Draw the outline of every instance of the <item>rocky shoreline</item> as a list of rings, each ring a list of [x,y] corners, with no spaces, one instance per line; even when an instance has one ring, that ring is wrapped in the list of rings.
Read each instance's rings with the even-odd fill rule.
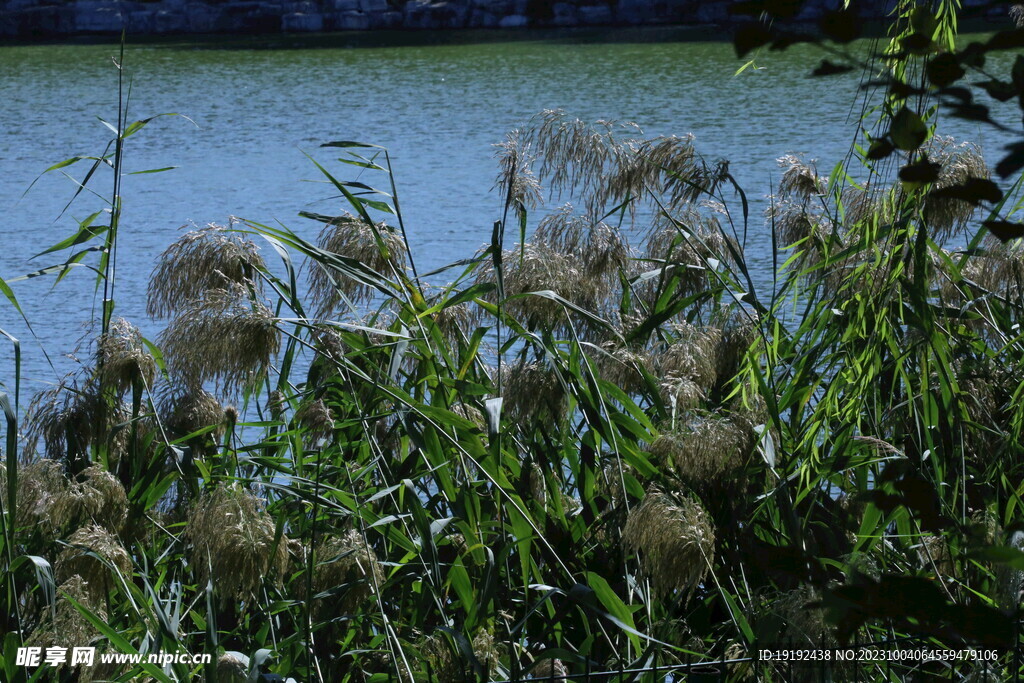
[[[0,0],[0,36],[25,40],[50,39],[64,36],[118,34],[124,29],[132,35],[313,33],[333,31],[402,30],[439,30],[477,28],[525,28],[650,25],[667,24],[727,26],[736,20],[730,10],[733,0],[475,0]],[[825,11],[843,4],[840,0],[825,0],[807,3],[797,20],[813,21]],[[874,0],[854,4],[866,19],[883,16],[890,2]],[[964,5],[979,4],[968,0]]]

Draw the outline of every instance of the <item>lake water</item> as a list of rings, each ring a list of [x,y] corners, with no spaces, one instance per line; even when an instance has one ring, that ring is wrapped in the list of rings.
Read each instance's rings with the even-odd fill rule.
[[[693,31],[662,29],[602,31],[320,36],[293,42],[265,37],[262,42],[205,38],[199,41],[129,45],[124,62],[133,79],[131,119],[172,111],[187,115],[196,125],[180,118],[161,118],[129,140],[124,157],[129,171],[176,166],[176,171],[126,177],[118,272],[117,313],[134,321],[153,339],[161,327],[145,318],[145,288],[157,257],[187,223],[225,222],[231,214],[270,224],[279,221],[312,240],[319,226],[296,215],[301,209],[331,214],[341,208],[303,152],[327,162],[334,156],[316,148],[323,141],[345,139],[370,142],[390,148],[409,236],[421,271],[468,256],[489,240],[492,222],[501,215],[501,199],[491,190],[497,170],[491,146],[542,109],[561,108],[584,120],[611,119],[635,121],[649,134],[695,134],[697,149],[709,159],[729,158],[732,171],[753,199],[768,194],[780,154],[797,153],[816,159],[823,174],[844,157],[857,133],[859,75],[810,80],[806,75],[818,57],[807,48],[763,55],[755,68],[733,76],[740,64],[728,42],[696,41]],[[116,45],[0,46],[0,202],[5,220],[0,276],[9,279],[58,261],[51,257],[27,260],[75,230],[70,216],[56,220],[75,185],[54,173],[22,195],[43,169],[70,156],[101,153],[110,134],[97,117],[116,121]],[[81,268],[53,289],[51,277],[15,283],[14,289],[58,372],[52,370],[11,306],[0,300],[0,326],[24,340],[24,398],[74,365],[61,354],[71,351],[100,302],[89,273]],[[770,272],[770,242],[755,204],[747,254],[762,278]],[[994,160],[1000,142],[991,131],[960,121],[948,121],[940,131],[980,142]],[[99,208],[98,200],[82,196],[67,213],[80,219]],[[14,377],[10,348],[0,344],[0,380]],[[78,178],[86,168],[70,168]]]

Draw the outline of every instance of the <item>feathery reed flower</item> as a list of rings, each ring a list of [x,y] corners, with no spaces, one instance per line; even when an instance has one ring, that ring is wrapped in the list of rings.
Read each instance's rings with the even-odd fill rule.
[[[38,647],[62,647],[69,648],[90,646],[101,634],[83,614],[67,598],[73,599],[100,619],[106,621],[107,615],[99,598],[82,577],[76,574],[71,576],[57,587],[56,603],[52,612],[48,611],[43,619],[32,632],[26,644]]]
[[[703,491],[724,484],[728,474],[743,466],[755,446],[754,432],[746,426],[730,418],[708,416],[697,420],[682,431],[663,434],[652,443],[650,449],[653,454],[664,462],[672,463],[679,474],[694,490]]]
[[[951,137],[935,136],[923,150],[932,161],[940,164],[939,176],[934,185],[934,190],[939,190],[963,183],[971,178],[989,178],[989,173],[980,149],[977,145],[967,142],[958,143]],[[933,231],[933,238],[937,241],[942,241],[964,229],[975,210],[974,205],[964,200],[938,197],[931,193],[925,200],[923,214],[925,221]]]
[[[561,253],[548,245],[527,243],[522,249],[507,250],[503,253],[504,269],[503,281],[506,297],[530,292],[550,290],[570,301],[577,300],[581,283],[586,283],[579,265],[572,257]],[[538,296],[527,296],[504,302],[505,309],[531,327],[558,328],[564,324],[567,313],[560,302]],[[493,282],[497,279],[491,264],[477,272],[477,282]]]
[[[97,598],[104,598],[112,587],[120,585],[112,569],[95,556],[101,557],[129,581],[132,570],[131,558],[115,536],[100,526],[91,524],[77,530],[67,539],[68,546],[61,551],[55,564],[55,572],[58,580],[65,581],[77,575],[83,579],[91,595]]]
[[[704,578],[712,565],[715,549],[715,532],[711,519],[700,503],[691,497],[676,498],[653,488],[647,494],[639,506],[631,510],[621,535],[625,550],[639,553],[641,569],[651,580],[655,591],[663,595],[675,591],[687,592],[697,587]]]
[[[565,389],[555,370],[546,363],[521,361],[515,365],[502,365],[503,409],[507,421],[529,429],[541,423],[556,424],[564,417],[567,408],[566,403]]]
[[[90,522],[114,533],[122,531],[127,519],[128,504],[126,492],[120,481],[110,473],[93,464],[73,479],[66,482],[66,486],[49,501],[48,510],[49,518],[54,521],[60,521],[65,528],[83,525]]]
[[[237,656],[238,653],[226,652],[218,658],[216,665],[218,680],[228,683],[244,683],[249,680],[248,673],[248,666],[246,662]]]
[[[565,681],[568,675],[568,671],[564,664],[560,659],[554,658],[546,658],[536,662],[531,668],[529,672],[529,678],[534,680],[545,681]]]
[[[354,215],[346,214],[335,218],[322,229],[318,239],[318,246],[321,250],[352,259],[386,277],[391,277],[391,269],[404,270],[407,257],[407,247],[401,236],[391,227],[382,222],[372,226]],[[311,265],[309,272],[309,286],[317,316],[326,316],[337,310],[345,296],[354,301],[369,300],[376,290],[371,286],[353,279],[324,263],[316,262]]]
[[[779,185],[779,191],[783,196],[802,200],[806,200],[824,193],[827,186],[827,180],[820,177],[813,162],[808,163],[803,161],[799,156],[789,154],[776,159],[778,164],[784,170]]]
[[[525,137],[542,160],[539,176],[548,181],[553,194],[572,192],[585,199],[588,214],[603,215],[608,207],[629,200],[643,199],[652,195],[664,195],[666,206],[678,206],[692,200],[711,187],[716,180],[716,174],[710,173],[694,149],[692,136],[661,136],[649,139],[637,138],[642,132],[635,124],[598,121],[592,125],[569,117],[563,110],[547,110],[535,117],[535,125]],[[629,208],[634,212],[635,206],[631,201]]]
[[[710,389],[718,380],[718,348],[722,345],[723,331],[713,326],[697,326],[681,320],[670,325],[670,331],[675,340],[654,354],[657,370],[665,377],[675,377],[689,379],[704,390]]]
[[[28,408],[26,436],[27,449],[32,452],[42,440],[46,456],[57,459],[77,459],[87,457],[91,445],[101,441],[108,447],[111,461],[116,462],[127,451],[129,430],[119,427],[131,418],[131,409],[121,401],[102,396],[95,381],[79,384],[77,378],[69,377],[56,386],[36,394]]]
[[[1024,28],[1024,5],[1020,4],[1015,4],[1010,7],[1009,12],[1009,16],[1015,23],[1018,28]]]
[[[690,295],[704,291],[713,283],[708,270],[714,270],[719,262],[731,260],[726,248],[726,241],[717,218],[712,215],[706,216],[692,206],[688,205],[670,214],[659,212],[645,238],[645,257],[650,263],[642,264],[647,270],[664,269],[663,277],[673,276],[679,280],[679,291],[681,295]],[[646,281],[649,293],[641,289],[638,293],[652,306],[659,293],[653,290],[662,278],[652,278]]]
[[[476,680],[472,676],[472,664],[466,660],[462,652],[453,648],[447,637],[441,634],[435,634],[424,639],[418,649],[425,668],[430,672],[430,680],[440,683],[464,683],[471,680]],[[474,658],[488,670],[492,671],[499,661],[499,653],[493,635],[482,629],[474,636],[471,644]]]
[[[624,391],[631,394],[643,392],[647,386],[643,373],[645,371],[650,372],[651,361],[646,352],[632,350],[628,348],[616,348],[615,342],[606,342],[603,346],[605,353],[601,353],[597,356],[596,365],[601,378],[616,385]]]
[[[217,425],[216,429],[206,435],[205,439],[216,441],[224,434],[225,408],[214,395],[200,388],[188,388],[174,387],[162,391],[158,404],[158,410],[167,428],[173,437],[178,438],[186,436],[207,427]]]
[[[155,359],[145,350],[140,329],[122,318],[117,318],[112,322],[108,332],[101,335],[98,341],[97,366],[101,385],[114,387],[119,395],[131,389],[137,381],[147,386],[152,386],[156,373],[157,367]]]
[[[186,233],[163,252],[151,277],[148,290],[147,313],[156,318],[164,318],[187,307],[210,290],[222,290],[237,286],[244,286],[259,291],[259,282],[255,275],[266,266],[254,242],[231,232],[229,228],[214,224]]]
[[[505,141],[496,145],[500,171],[495,185],[501,192],[503,198],[507,201],[517,217],[524,217],[528,209],[534,208],[542,203],[543,199],[541,186],[532,168],[536,157],[531,153],[530,146],[523,131],[517,129],[507,133]]]
[[[315,399],[309,398],[301,403],[295,414],[295,419],[302,428],[306,430],[311,440],[315,442],[330,438],[334,429],[334,420],[330,409],[323,399]]]
[[[384,579],[383,570],[375,553],[357,530],[350,530],[342,536],[329,538],[318,545],[317,554],[317,563],[313,571],[312,585],[313,589],[314,609],[318,614],[327,615],[347,614],[356,612],[364,601],[371,596]],[[344,591],[339,595],[333,592],[343,587]]]
[[[189,516],[186,527],[186,535],[190,542],[190,564],[200,584],[212,581],[222,601],[244,600],[259,589],[266,580],[280,580],[286,566],[288,541],[287,537],[276,538],[274,518],[263,508],[261,500],[238,485],[220,486],[202,495]]]
[[[170,372],[195,388],[210,380],[225,396],[249,388],[265,374],[271,359],[279,351],[280,335],[273,314],[262,302],[249,300],[244,290],[236,287],[231,289],[213,289],[205,291],[200,299],[190,302],[159,336]]]

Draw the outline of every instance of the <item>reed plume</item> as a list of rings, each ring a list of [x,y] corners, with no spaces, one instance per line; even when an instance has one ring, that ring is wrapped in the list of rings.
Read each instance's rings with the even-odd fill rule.
[[[506,421],[528,429],[538,424],[555,425],[563,419],[567,410],[565,389],[556,371],[546,363],[536,361],[530,362],[521,361],[515,364],[502,366],[502,383],[504,395],[503,411]]]
[[[91,595],[98,599],[104,599],[113,586],[120,585],[110,568],[95,556],[101,557],[130,582],[132,570],[132,561],[126,550],[120,543],[117,537],[98,525],[90,524],[77,530],[67,539],[68,546],[61,551],[55,564],[55,573],[58,580],[66,581],[77,575],[81,577]]]
[[[156,375],[157,365],[152,355],[145,349],[141,333],[138,328],[122,318],[116,318],[112,322],[108,331],[99,336],[97,354],[97,366],[101,387],[113,387],[117,395],[122,395],[138,383],[145,386],[152,386]]]
[[[686,593],[696,588],[703,580],[712,565],[715,549],[715,531],[709,515],[693,497],[676,498],[653,488],[647,494],[639,506],[631,510],[622,533],[622,542],[625,550],[639,554],[641,569],[651,581],[655,592],[664,595],[677,591]]]
[[[968,179],[975,178],[988,179],[989,173],[980,149],[976,144],[966,142],[958,143],[951,137],[936,136],[929,142],[924,151],[931,161],[940,164],[939,176],[933,185],[933,190],[940,190],[965,183]],[[932,193],[926,198],[922,212],[925,222],[933,230],[933,238],[937,241],[942,241],[963,230],[976,209],[972,203],[963,200],[936,196]]]
[[[499,160],[499,174],[495,185],[520,221],[525,218],[528,210],[534,208],[543,202],[542,188],[533,170],[533,166],[536,160],[523,131],[516,129],[508,133],[504,141],[496,145],[496,155]]]
[[[129,431],[123,426],[132,416],[131,408],[119,400],[102,395],[98,384],[91,380],[82,381],[70,374],[58,385],[36,394],[28,408],[26,420],[26,448],[30,453],[42,442],[45,453],[49,458],[74,460],[87,459],[92,444],[106,444],[111,462],[117,462],[127,450]]]
[[[222,601],[246,600],[269,580],[280,581],[288,560],[286,536],[276,537],[274,518],[264,509],[262,501],[248,491],[237,485],[217,487],[201,497],[189,516],[186,526],[186,536],[190,542],[189,557],[191,567],[201,586],[211,580]]]
[[[200,387],[207,382],[212,382],[217,390],[227,396],[250,388],[264,376],[272,358],[279,351],[280,335],[273,314],[263,303],[249,299],[245,291],[237,287],[230,289],[212,289],[205,291],[200,299],[190,302],[159,336],[170,373],[191,387]]]
[[[384,572],[374,551],[364,540],[359,532],[351,530],[341,536],[333,536],[318,544],[317,559],[312,581],[315,611],[323,616],[356,613],[362,605],[384,581]]]
[[[158,410],[166,427],[175,438],[180,438],[216,424],[217,428],[210,433],[209,437],[216,441],[223,435],[225,419],[225,408],[214,395],[200,388],[170,387],[161,392],[158,404]]]
[[[748,426],[730,418],[717,416],[708,416],[697,419],[679,431],[662,434],[650,446],[651,453],[663,462],[671,463],[684,481],[695,490],[703,492],[719,487],[726,486],[730,475],[741,468],[747,461],[755,445],[754,433]]]
[[[155,318],[164,318],[187,308],[211,290],[222,290],[237,286],[259,290],[261,280],[257,280],[257,273],[266,267],[255,243],[231,231],[229,227],[210,224],[206,227],[188,232],[164,251],[151,277],[148,289],[147,312]]]
[[[1010,17],[1018,28],[1024,28],[1024,5],[1018,4],[1010,6],[1009,13]]]
[[[56,603],[52,612],[47,610],[44,617],[34,629],[27,640],[26,645],[46,648],[51,647],[87,647],[101,637],[99,632],[85,616],[67,599],[73,599],[103,621],[107,621],[107,615],[103,605],[103,600],[90,587],[82,577],[76,574],[71,576],[57,587]]]
[[[352,259],[385,276],[390,276],[392,270],[404,271],[407,258],[407,247],[400,234],[383,222],[371,225],[349,213],[335,218],[322,229],[318,239],[318,246],[321,250]],[[353,301],[366,301],[371,299],[376,290],[371,286],[350,278],[341,272],[321,262],[311,263],[308,280],[315,311],[322,318],[336,311],[346,297]]]

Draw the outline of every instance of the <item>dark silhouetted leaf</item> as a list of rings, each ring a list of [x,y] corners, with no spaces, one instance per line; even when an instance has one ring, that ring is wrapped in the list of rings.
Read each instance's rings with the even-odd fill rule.
[[[954,55],[947,53],[935,57],[927,66],[926,70],[929,81],[938,87],[945,87],[950,85],[964,76],[965,72],[958,62]]]
[[[1011,70],[1011,79],[1014,87],[1018,94],[1024,94],[1024,56],[1018,55]]]
[[[733,42],[738,57],[742,58],[750,52],[755,49],[770,43],[773,37],[770,31],[762,25],[758,24],[748,24],[740,27],[735,33]]]
[[[1006,178],[1024,167],[1024,143],[1015,143],[1004,147],[1008,150],[1008,154],[996,165],[996,171],[1001,177]]]
[[[804,4],[802,0],[764,0],[763,6],[766,13],[777,18],[784,19],[789,19],[797,15]]]
[[[834,75],[848,72],[853,70],[853,66],[836,64],[825,58],[812,73],[811,75],[817,77]]]
[[[933,191],[930,196],[937,198],[962,200],[977,206],[983,202],[995,203],[1000,201],[1003,197],[1003,193],[996,183],[988,179],[971,177],[961,183]]]
[[[911,151],[920,147],[927,137],[928,130],[920,115],[904,106],[895,115],[892,122],[889,137],[896,148],[906,151]]]
[[[860,36],[861,23],[852,11],[830,11],[825,13],[820,22],[820,28],[825,36],[838,43],[849,43]]]
[[[933,42],[930,34],[920,33],[915,33],[903,38],[901,42],[901,46],[906,53],[913,54],[925,54],[931,51]]]
[[[987,81],[983,81],[975,84],[984,89],[993,99],[1004,102],[1016,97],[1017,93],[1012,84],[995,79]]]
[[[918,183],[928,183],[933,182],[938,179],[941,168],[941,164],[929,161],[926,157],[901,168],[899,174],[900,179],[905,182]]]
[[[983,226],[989,230],[992,234],[1003,242],[1024,236],[1024,224],[1001,220],[994,220],[988,220],[983,222]]]
[[[1003,50],[1011,50],[1024,48],[1024,29],[1015,29],[998,32],[991,37],[985,46],[988,51]]]
[[[880,160],[888,157],[896,150],[893,145],[887,138],[880,138],[872,141],[867,153],[867,159],[872,160]]]

